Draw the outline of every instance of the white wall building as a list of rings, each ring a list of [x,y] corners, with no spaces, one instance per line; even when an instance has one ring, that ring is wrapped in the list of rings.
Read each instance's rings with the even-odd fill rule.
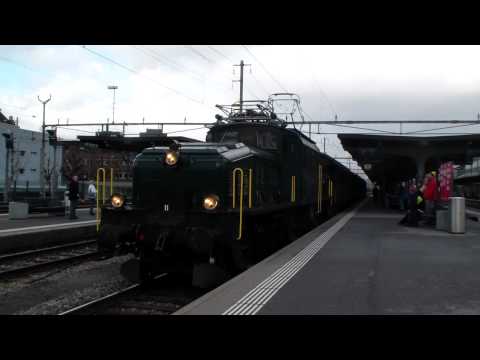
[[[13,192],[15,185],[17,191],[24,192],[28,187],[28,191],[38,192],[40,189],[40,158],[42,137],[42,133],[34,131],[22,129],[17,126],[11,117],[7,122],[5,117],[0,112],[0,186],[2,194],[5,186],[6,158],[6,140],[3,134],[11,134],[13,138],[13,152],[10,151],[9,167],[10,189]],[[54,146],[49,144],[48,139],[48,133],[45,136],[45,168],[47,173],[53,173],[54,165]],[[57,184],[61,186],[61,175],[60,171],[62,164],[62,156],[63,151],[61,146],[57,146],[56,153],[56,164]],[[45,181],[46,190],[50,184]]]

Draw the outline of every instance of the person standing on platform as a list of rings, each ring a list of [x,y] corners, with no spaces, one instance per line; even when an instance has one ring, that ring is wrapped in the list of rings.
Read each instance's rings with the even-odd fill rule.
[[[79,196],[79,189],[78,176],[74,175],[76,176],[73,176],[71,181],[69,185],[69,189],[70,211],[70,219],[79,219],[76,215],[76,208],[78,204]]]
[[[414,227],[418,227],[418,223],[420,216],[418,208],[418,204],[417,200],[418,194],[418,190],[414,180],[409,186],[407,195],[408,197],[408,209],[407,213],[403,219],[398,223],[401,225],[411,226]]]
[[[425,201],[425,214],[427,218],[426,223],[431,224],[434,222],[435,214],[435,204],[437,189],[437,185],[434,172],[431,173],[426,176],[426,181],[423,192],[423,197]]]
[[[408,190],[405,182],[401,182],[399,192],[399,199],[400,207],[401,211],[404,211],[408,206]]]
[[[378,188],[379,187],[375,184],[374,183],[373,192],[373,200],[375,205],[377,204],[378,200],[379,193]]]
[[[87,191],[87,194],[90,205],[90,212],[89,210],[90,215],[95,215],[94,211],[93,210],[96,204],[96,199],[97,193],[96,188],[94,184],[93,180],[91,180]]]
[[[408,197],[408,204],[409,208],[408,217],[408,225],[413,226],[417,228],[420,217],[418,206],[419,204],[417,200],[418,200],[418,193],[419,193],[416,185],[414,181],[410,187]]]

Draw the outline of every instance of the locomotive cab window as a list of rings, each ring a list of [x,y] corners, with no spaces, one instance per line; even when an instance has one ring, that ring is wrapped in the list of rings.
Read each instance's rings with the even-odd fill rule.
[[[272,129],[257,129],[250,127],[238,128],[233,129],[231,128],[214,132],[207,137],[209,141],[224,143],[234,143],[241,142],[248,146],[253,146],[268,150],[278,150],[280,147],[280,136]]]
[[[256,141],[255,134],[254,130],[247,128],[229,128],[222,130],[213,132],[208,138],[214,142],[227,143],[233,143],[242,142],[247,145],[251,145],[256,146]]]
[[[280,147],[279,141],[280,137],[272,130],[274,129],[259,129],[261,130],[257,130],[257,141],[258,147],[266,150],[278,150]]]
[[[220,138],[219,142],[224,143],[235,143],[240,141],[240,135],[238,131],[228,130],[224,132],[223,133],[221,139]]]

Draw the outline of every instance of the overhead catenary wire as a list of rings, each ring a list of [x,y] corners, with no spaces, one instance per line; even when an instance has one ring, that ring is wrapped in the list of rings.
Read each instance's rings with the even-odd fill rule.
[[[268,97],[271,94],[263,85],[256,77],[252,72],[250,75],[254,80],[262,89],[267,95]]]
[[[35,73],[40,76],[46,77],[49,76],[45,74],[41,71],[37,69],[35,69],[25,65],[22,63],[3,56],[0,56],[0,60],[10,63],[23,68],[30,71]]]
[[[224,58],[225,59],[230,62],[233,63],[234,61],[232,60],[223,53],[217,49],[212,46],[207,45],[208,48]]]
[[[96,131],[92,131],[77,129],[73,128],[61,127],[62,126],[56,128],[62,129],[68,131],[72,131],[85,133],[94,134],[96,133]]]
[[[179,70],[182,75],[188,76],[204,84],[206,80],[204,74],[200,74],[194,71],[187,68],[179,63],[172,60],[168,57],[159,53],[145,46],[143,48],[139,46],[131,45],[131,47],[160,63],[175,69]],[[210,78],[208,79],[209,84],[215,84],[217,88],[222,91],[225,91],[225,87],[219,82]],[[187,74],[190,73],[191,75]]]
[[[253,53],[249,50],[247,46],[243,45],[241,45],[254,59],[263,69],[270,77],[284,92],[288,92],[288,91],[273,75]]]
[[[263,64],[252,52],[247,46],[243,45],[242,46],[254,59],[264,70],[270,77],[283,91],[288,92],[288,91],[273,75]],[[335,111],[332,105],[327,96],[319,86],[318,83],[317,85],[319,89],[326,99],[334,114],[335,114]],[[313,121],[312,117],[308,114],[305,110],[301,109],[302,112],[306,114],[309,119]],[[314,79],[318,82],[318,80]]]
[[[221,56],[228,61],[232,63],[234,63],[234,61],[229,58],[220,51],[216,49],[212,46],[207,46],[210,50],[214,51],[216,54]],[[249,86],[245,86],[245,90],[250,93],[253,97],[254,98],[258,100],[262,98],[258,96]],[[214,62],[216,62],[215,60]]]
[[[213,62],[210,58],[207,57],[199,51],[192,46],[190,45],[186,45],[185,47],[193,52],[205,60],[210,63],[214,63]]]
[[[232,63],[234,63],[235,62],[224,54],[224,53],[217,49],[212,46],[206,46],[210,49],[221,56],[228,61]],[[254,75],[251,71],[250,74],[251,76],[254,80],[262,89],[269,97],[270,93],[263,85]]]
[[[374,129],[348,125],[338,124],[328,124],[328,126],[333,126],[350,128],[364,130],[377,132],[389,134],[396,134],[396,132],[389,131],[385,130]]]
[[[205,129],[209,130],[204,126],[195,128],[179,130],[173,131],[165,132],[165,134],[170,134],[182,132],[192,131],[197,130]]]
[[[182,71],[183,73],[187,72],[191,73],[194,78],[198,80],[203,81],[205,76],[201,76],[196,73],[178,65],[172,61],[168,61],[164,59],[164,56],[162,56],[156,52],[148,48],[143,48],[139,46],[133,45],[129,46],[136,50],[155,60],[155,61],[159,63],[178,70]]]
[[[163,54],[161,54],[156,48],[155,50],[146,46],[143,47],[151,53],[159,57],[172,64],[172,66],[176,67],[181,70],[189,72],[197,76],[202,79],[205,77],[204,75],[192,70],[184,65],[179,63],[175,61]]]
[[[138,51],[139,51],[153,59],[157,62],[161,64],[166,65],[173,68],[181,70],[181,74],[186,75],[184,71],[176,65],[172,65],[156,56],[151,54],[145,50],[141,48],[134,45],[129,45],[133,48]],[[190,76],[193,78],[197,81],[204,83],[205,79],[203,77],[199,77],[196,75],[194,76]],[[204,103],[204,97],[201,102]]]
[[[327,95],[322,89],[318,80],[313,72],[311,72],[312,77],[310,78],[314,80],[315,85],[317,85],[317,88],[322,95],[324,97],[332,112],[333,117],[337,115],[338,114],[328,97]]]
[[[427,129],[414,131],[408,132],[403,132],[403,134],[414,134],[418,133],[429,132],[438,130],[442,130],[447,129],[456,128],[468,126],[478,125],[479,124],[475,124],[471,123],[473,124],[467,124],[459,125],[444,127],[437,128],[431,129]]]
[[[135,75],[143,77],[158,85],[187,99],[191,101],[202,105],[203,106],[207,106],[201,101],[193,98],[175,89],[163,84],[132,69],[100,53],[88,48],[84,44],[82,47],[93,54],[102,58],[107,61],[112,63]]]
[[[8,117],[8,116],[17,117],[21,120],[29,119],[33,117],[34,114],[29,113],[16,110],[8,110],[4,111],[3,107],[10,107],[7,105],[5,105],[1,107],[2,111],[3,114]],[[23,119],[22,118],[23,115]]]
[[[246,45],[242,45],[242,46],[253,58],[263,69],[270,77],[284,92],[288,93],[288,91],[273,75],[263,64],[250,50]],[[297,104],[298,109],[301,114],[303,113],[307,115],[312,122],[313,118],[306,112],[301,108],[300,104]],[[302,129],[303,125],[302,123],[300,126],[300,130]],[[303,117],[302,115],[302,119],[303,121]]]
[[[5,107],[15,108],[19,109],[24,110],[28,109],[28,106],[24,106],[22,107],[14,105],[8,104],[1,102],[0,101],[0,105],[7,106]]]

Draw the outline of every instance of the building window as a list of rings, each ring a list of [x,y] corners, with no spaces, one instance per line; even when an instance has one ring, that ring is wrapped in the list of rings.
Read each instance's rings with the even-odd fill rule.
[[[36,172],[36,169],[32,168],[31,171],[32,172]]]
[[[32,151],[31,154],[31,155],[35,155],[38,153],[36,151]]]
[[[20,151],[20,155],[23,156],[25,155],[25,151],[21,150],[23,151]]]
[[[20,174],[24,174],[24,169],[22,168],[20,168],[19,171]]]

